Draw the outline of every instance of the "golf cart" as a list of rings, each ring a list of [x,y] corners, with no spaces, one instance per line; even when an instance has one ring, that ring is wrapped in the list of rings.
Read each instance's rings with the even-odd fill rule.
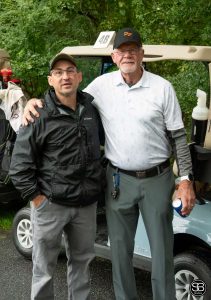
[[[206,148],[193,142],[190,146],[193,161],[197,198],[197,202],[191,214],[183,219],[175,210],[173,219],[174,235],[174,255],[175,271],[176,293],[177,300],[195,299],[206,300],[211,299],[211,188],[211,146],[209,149],[209,139],[211,141],[211,136],[207,135],[208,145]],[[169,69],[173,72],[173,66],[179,70],[197,70],[196,64],[200,64],[200,73],[206,76],[207,90],[210,95],[211,75],[211,47],[205,46],[178,46],[156,45],[144,45],[144,66],[149,70],[153,70],[165,71]],[[113,36],[104,32],[94,46],[84,46],[66,47],[62,51],[75,57],[79,66],[83,69],[84,87],[97,76],[114,69],[115,67],[112,62],[111,57]],[[13,235],[14,243],[18,251],[26,258],[30,258],[32,250],[32,238],[30,216],[30,208],[28,207],[19,211],[14,218],[13,229]],[[149,243],[141,214],[140,216],[135,241],[134,258],[133,262],[135,267],[149,271],[151,270],[151,255]],[[110,260],[110,252],[109,239],[107,231],[104,205],[101,201],[98,206],[97,225],[97,234],[95,246],[97,256]],[[191,62],[191,68],[187,69],[188,62]],[[192,94],[195,100],[196,89]],[[171,65],[167,65],[170,61]]]

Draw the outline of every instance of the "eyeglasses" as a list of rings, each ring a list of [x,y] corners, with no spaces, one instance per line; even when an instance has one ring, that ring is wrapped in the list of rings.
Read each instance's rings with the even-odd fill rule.
[[[114,53],[116,53],[118,55],[124,57],[122,56],[126,55],[126,53],[129,53],[131,55],[135,55],[139,52],[140,48],[133,48],[131,49],[119,50],[115,50]]]
[[[68,75],[66,76],[71,76],[77,73],[77,69],[75,67],[71,67],[65,70],[61,69],[55,69],[51,71],[51,75],[52,75],[58,78],[62,77],[65,72]]]

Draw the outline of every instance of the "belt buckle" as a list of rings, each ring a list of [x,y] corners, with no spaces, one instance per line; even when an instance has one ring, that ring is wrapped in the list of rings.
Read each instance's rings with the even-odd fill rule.
[[[146,171],[136,171],[136,177],[139,178],[146,178]]]

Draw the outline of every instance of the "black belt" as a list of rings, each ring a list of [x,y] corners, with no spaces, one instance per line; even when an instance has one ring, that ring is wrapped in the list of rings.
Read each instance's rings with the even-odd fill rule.
[[[135,171],[124,170],[114,166],[110,163],[109,164],[110,166],[118,171],[131,176],[138,178],[144,178],[156,176],[162,173],[170,166],[170,162],[168,158],[167,160],[156,166],[145,170]]]

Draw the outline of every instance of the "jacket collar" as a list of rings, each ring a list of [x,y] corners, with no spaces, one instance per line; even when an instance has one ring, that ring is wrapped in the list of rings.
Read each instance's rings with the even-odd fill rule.
[[[58,107],[62,107],[66,109],[68,108],[62,104],[58,99],[56,96],[55,91],[55,90],[51,88],[47,90],[47,91],[45,94],[45,106],[51,111],[55,113],[59,113],[58,108]],[[77,103],[81,104],[84,106],[88,105],[87,104],[87,103],[91,103],[93,99],[93,97],[89,94],[80,90],[78,90],[77,93]]]

